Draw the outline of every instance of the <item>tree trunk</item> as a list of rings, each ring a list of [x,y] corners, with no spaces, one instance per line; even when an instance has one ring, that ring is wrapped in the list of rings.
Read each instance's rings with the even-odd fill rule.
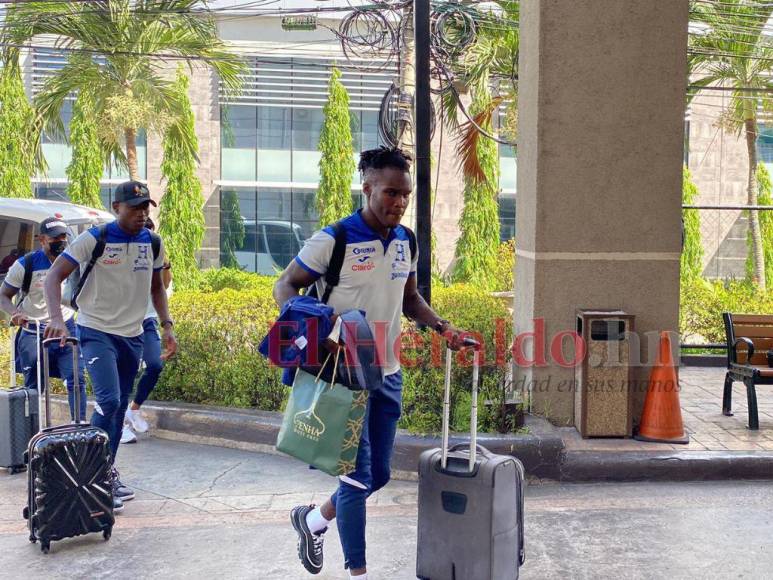
[[[126,152],[127,162],[130,180],[135,181],[139,180],[139,175],[137,159],[136,138],[136,130],[132,128],[125,128]]]
[[[758,164],[756,144],[758,134],[756,118],[753,113],[745,119],[744,124],[749,162],[748,185],[747,191],[748,195],[747,204],[751,206],[758,204],[758,195],[757,170]],[[752,247],[751,247],[754,269],[754,281],[763,293],[766,289],[766,282],[763,246],[758,212],[749,210],[749,224]]]

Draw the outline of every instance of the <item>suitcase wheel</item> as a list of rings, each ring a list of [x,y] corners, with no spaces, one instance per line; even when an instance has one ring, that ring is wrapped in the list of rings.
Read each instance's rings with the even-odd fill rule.
[[[112,531],[112,527],[113,526],[109,527],[103,531],[103,537],[105,541],[109,541],[111,537]]]
[[[27,520],[29,519],[29,508],[28,506],[24,506],[22,514],[24,519]]]
[[[48,554],[50,550],[50,541],[45,540],[41,540],[41,552],[44,554]]]
[[[28,538],[31,543],[35,543],[37,542],[37,538],[32,534],[30,534],[29,538]]]

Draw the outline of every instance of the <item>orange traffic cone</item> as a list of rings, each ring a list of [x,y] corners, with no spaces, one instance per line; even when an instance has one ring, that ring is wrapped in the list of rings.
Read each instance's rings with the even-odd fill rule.
[[[678,380],[671,353],[671,340],[668,332],[661,332],[658,360],[652,369],[638,434],[635,438],[642,441],[684,444],[689,443],[689,438],[685,432],[681,414]]]

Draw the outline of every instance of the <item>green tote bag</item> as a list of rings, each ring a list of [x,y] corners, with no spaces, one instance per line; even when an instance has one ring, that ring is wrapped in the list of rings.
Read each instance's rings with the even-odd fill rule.
[[[337,383],[330,384],[298,368],[284,415],[276,446],[278,450],[302,461],[324,472],[335,476],[348,474],[354,471],[368,400],[368,390],[352,390]]]

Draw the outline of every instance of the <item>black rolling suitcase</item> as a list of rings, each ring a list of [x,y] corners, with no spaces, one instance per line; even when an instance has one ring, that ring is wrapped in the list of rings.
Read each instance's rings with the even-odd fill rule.
[[[480,352],[476,349],[473,373],[471,433],[470,443],[448,447],[451,367],[452,353],[448,349],[446,363],[442,448],[425,451],[419,458],[417,577],[430,580],[517,580],[524,558],[523,501],[524,471],[521,462],[512,456],[495,455],[476,443],[477,419],[477,390]]]
[[[17,473],[25,469],[24,454],[33,435],[39,430],[38,415],[38,391],[16,386],[16,333],[12,331],[10,341],[10,390],[0,389],[0,466],[8,469],[11,474]]]
[[[43,376],[41,396],[45,404],[41,412],[41,420],[45,426],[30,442],[28,450],[28,504],[23,513],[28,522],[30,542],[40,541],[42,551],[47,554],[52,541],[101,531],[106,541],[110,538],[114,523],[111,468],[108,435],[101,429],[82,423],[80,412],[78,373],[74,372],[76,422],[56,427],[50,427],[49,369],[47,344],[61,339],[43,340]],[[78,340],[71,337],[66,340],[72,345],[74,370],[78,368]]]

